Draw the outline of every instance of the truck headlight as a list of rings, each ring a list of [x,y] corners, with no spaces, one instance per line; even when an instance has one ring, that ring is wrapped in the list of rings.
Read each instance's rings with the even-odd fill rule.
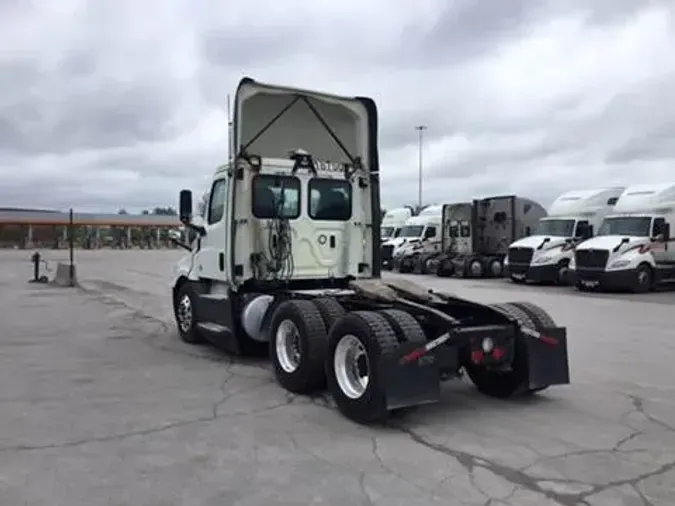
[[[618,260],[610,264],[610,268],[621,268],[630,265],[630,260],[622,259],[623,260]]]
[[[534,258],[532,261],[533,264],[544,264],[551,263],[554,258],[555,257],[548,255],[550,256],[542,256]]]

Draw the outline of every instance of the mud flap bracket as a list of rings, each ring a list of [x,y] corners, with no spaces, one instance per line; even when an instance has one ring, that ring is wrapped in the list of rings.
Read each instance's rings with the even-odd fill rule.
[[[528,360],[528,380],[530,389],[535,389],[547,386],[569,384],[570,380],[566,332],[566,328],[539,328],[539,333],[548,339],[539,339],[524,335]]]

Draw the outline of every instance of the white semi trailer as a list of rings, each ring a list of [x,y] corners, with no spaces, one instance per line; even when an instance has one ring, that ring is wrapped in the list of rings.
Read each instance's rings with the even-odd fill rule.
[[[626,289],[638,293],[649,291],[658,283],[675,281],[675,246],[670,239],[670,228],[675,222],[675,182],[659,184],[645,184],[628,187],[621,195],[611,214],[605,217],[595,237],[576,246],[574,259],[571,265],[577,288],[584,291],[600,288]]]
[[[542,218],[531,235],[516,241],[510,245],[506,265],[511,280],[516,283],[532,282],[566,284],[569,280],[569,265],[574,255],[574,246],[588,237],[590,232],[597,231],[605,216],[611,213],[625,187],[620,187],[601,188],[569,191],[562,194],[551,204],[546,217]]]

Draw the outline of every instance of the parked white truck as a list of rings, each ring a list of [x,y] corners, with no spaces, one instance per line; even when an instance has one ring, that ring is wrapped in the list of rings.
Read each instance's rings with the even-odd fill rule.
[[[414,264],[412,260],[413,256],[419,253],[440,250],[442,229],[442,205],[434,205],[428,207],[421,211],[419,215],[411,217],[403,228],[399,237],[403,238],[405,241],[392,251],[392,262],[393,268],[403,273],[412,272]]]
[[[440,230],[442,211],[442,206],[437,206],[433,205],[423,209],[417,216],[413,216],[407,219],[402,227],[400,232],[397,237],[384,242],[381,247],[381,259],[383,268],[390,270],[394,268],[394,258],[400,259],[403,254],[411,248],[419,245],[424,242],[430,244],[440,241]]]
[[[408,207],[387,210],[382,220],[380,231],[381,239],[383,243],[391,239],[397,238],[406,222],[412,215],[412,209]]]
[[[566,284],[569,280],[569,265],[574,255],[574,248],[579,242],[589,238],[589,233],[598,230],[602,221],[613,209],[625,188],[621,187],[602,188],[568,191],[559,196],[550,206],[547,216],[541,219],[532,234],[516,241],[510,245],[506,263],[510,278],[514,283],[532,282]]]
[[[645,184],[628,187],[621,195],[611,214],[605,217],[595,237],[576,246],[574,259],[571,265],[577,288],[584,291],[600,288],[626,289],[638,293],[650,291],[657,283],[675,281],[675,245],[671,245],[670,228],[675,221],[675,182],[658,184]]]

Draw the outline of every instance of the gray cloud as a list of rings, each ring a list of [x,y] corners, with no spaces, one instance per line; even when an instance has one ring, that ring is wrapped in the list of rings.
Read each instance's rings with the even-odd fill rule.
[[[481,2],[466,0],[435,0],[407,5],[381,1],[318,5],[289,0],[283,7],[256,0],[223,9],[217,1],[166,0],[161,7],[127,0],[30,4],[0,0],[3,23],[0,44],[9,50],[0,55],[0,166],[3,178],[0,199],[8,205],[130,209],[173,203],[180,187],[204,188],[214,167],[226,158],[225,100],[242,76],[341,93],[374,96],[379,106],[383,201],[389,206],[414,202],[417,197],[417,124],[427,124],[424,146],[424,197],[429,201],[470,198],[491,193],[520,192],[547,202],[569,187],[673,178],[668,162],[674,153],[675,106],[669,96],[675,84],[675,63],[664,51],[675,42],[675,26],[666,0],[562,0]],[[302,17],[293,13],[304,4]]]

